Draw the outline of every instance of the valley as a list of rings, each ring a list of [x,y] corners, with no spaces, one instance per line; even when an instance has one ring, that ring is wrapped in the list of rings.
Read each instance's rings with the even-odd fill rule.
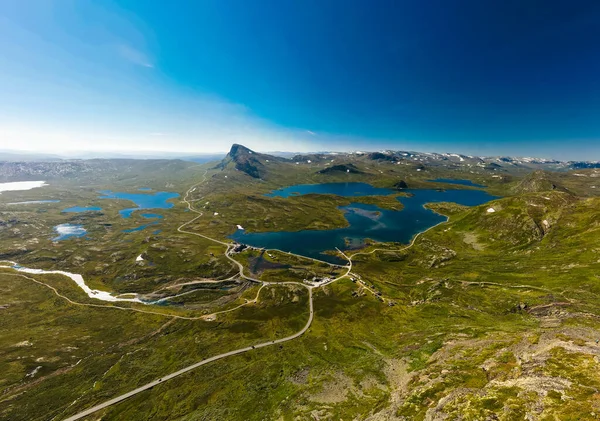
[[[372,154],[276,158],[236,145],[220,164],[167,163],[159,171],[142,163],[119,179],[47,178],[48,186],[20,192],[1,193],[1,257],[25,267],[81,274],[88,287],[127,299],[138,297],[142,302],[103,303],[60,274],[20,272],[0,267],[0,284],[3,290],[0,363],[7,375],[0,385],[0,419],[83,419],[292,419],[473,419],[596,419],[600,325],[595,271],[600,263],[595,169],[569,169],[517,167],[512,163],[477,166],[466,159],[446,162],[397,154]],[[238,248],[232,241],[255,235],[301,235],[307,231],[324,236],[315,255],[274,242],[264,251],[257,247]],[[109,190],[139,195],[170,191],[170,207],[131,211],[131,202],[117,198],[99,199],[98,192]],[[297,184],[324,185],[340,182],[351,194],[321,190],[281,197],[269,193]],[[339,242],[329,247],[330,233],[360,222],[363,239]],[[55,241],[52,227],[67,223],[84,226],[87,235]],[[143,390],[90,416],[84,411],[143,386]],[[395,213],[407,228],[404,235],[393,230],[386,218]],[[144,212],[161,216],[153,228],[130,231],[147,221]],[[379,239],[368,234],[378,222],[390,237]],[[43,200],[60,200],[35,206],[7,204]],[[96,208],[82,212],[62,212],[72,206]],[[371,186],[360,196],[352,182]],[[344,166],[330,171],[333,158]],[[292,246],[301,242],[290,236]]]

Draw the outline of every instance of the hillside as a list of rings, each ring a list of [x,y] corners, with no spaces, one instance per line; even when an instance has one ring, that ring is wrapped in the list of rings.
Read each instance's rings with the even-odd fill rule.
[[[265,154],[257,153],[242,145],[237,144],[233,144],[229,152],[226,156],[215,168],[223,170],[232,167],[254,178],[264,178],[267,174],[266,164],[270,162],[286,162],[287,160],[283,158]]]
[[[549,191],[555,190],[560,191],[568,191],[554,180],[551,174],[542,170],[537,170],[527,175],[514,186],[511,190],[514,194],[531,193]]]
[[[251,347],[241,355],[212,362],[97,413],[105,420],[189,419],[282,420],[410,420],[563,419],[596,411],[599,379],[600,291],[596,283],[600,257],[600,199],[593,196],[599,175],[596,169],[533,173],[507,169],[512,162],[476,165],[461,155],[436,159],[422,155],[316,154],[279,158],[234,145],[221,163],[200,166],[180,161],[124,161],[20,164],[6,167],[20,176],[55,175],[47,187],[21,192],[4,192],[0,198],[0,246],[2,256],[26,267],[63,270],[81,274],[91,287],[128,297],[135,293],[146,300],[160,300],[160,304],[100,303],[64,276],[27,274],[25,279],[9,268],[0,268],[3,289],[0,363],[7,369],[0,388],[0,419],[29,420],[42,413],[58,420],[215,355]],[[378,224],[381,212],[411,211],[398,201],[423,188],[443,195],[454,189],[485,190],[501,197],[479,206],[429,202],[425,207],[448,217],[407,244],[368,242],[345,250],[353,266],[335,266],[282,251],[229,246],[233,232],[280,234],[346,229],[349,216],[340,208],[377,205],[381,210],[361,214]],[[126,200],[99,199],[98,191],[105,189],[141,194],[147,188],[179,192],[172,208],[155,210],[162,218],[135,212],[125,219],[119,211],[132,205]],[[273,197],[269,191],[294,184],[359,182],[390,189],[390,194],[356,197],[313,194]],[[82,225],[89,231],[86,237],[53,242],[55,226],[66,223]],[[315,316],[305,334],[283,343],[272,342],[298,333],[308,322],[311,298]],[[68,213],[65,208],[84,205],[99,206],[101,211]],[[469,180],[487,188],[451,184],[452,179]],[[60,203],[17,204],[46,198],[58,199]],[[310,290],[306,288],[326,278],[336,280]]]

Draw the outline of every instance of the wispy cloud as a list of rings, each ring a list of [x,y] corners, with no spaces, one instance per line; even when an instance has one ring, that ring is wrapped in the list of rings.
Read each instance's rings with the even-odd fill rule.
[[[120,56],[124,59],[134,64],[145,67],[151,68],[155,67],[154,66],[149,58],[143,52],[125,44],[122,44],[117,47],[117,51]]]
[[[307,133],[313,136],[316,136],[316,133],[312,131],[308,130],[306,130],[306,134]]]

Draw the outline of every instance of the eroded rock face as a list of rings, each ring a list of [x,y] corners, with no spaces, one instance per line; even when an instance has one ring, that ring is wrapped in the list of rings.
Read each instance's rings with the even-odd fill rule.
[[[285,161],[285,159],[278,157],[255,152],[244,146],[237,144],[233,144],[229,152],[226,156],[215,168],[223,170],[229,166],[233,166],[237,170],[242,172],[254,178],[264,178],[266,173],[265,162]]]
[[[253,156],[256,153],[241,145],[235,144],[231,147],[230,151],[217,167],[223,170],[232,163],[236,170],[241,171],[254,178],[261,178],[261,168],[263,165],[257,158]]]

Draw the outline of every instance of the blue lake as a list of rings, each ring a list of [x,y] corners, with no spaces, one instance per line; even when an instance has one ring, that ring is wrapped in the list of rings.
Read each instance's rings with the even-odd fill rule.
[[[91,211],[101,211],[101,208],[92,206],[88,207],[74,206],[75,207],[68,208],[63,210],[62,212],[69,213],[77,213]]]
[[[402,193],[408,193],[412,196],[398,198],[405,207],[400,211],[386,210],[373,205],[354,203],[340,208],[344,213],[349,225],[345,228],[329,230],[307,230],[292,232],[278,232],[248,233],[240,229],[229,237],[236,241],[254,246],[283,250],[335,263],[346,263],[341,258],[322,253],[328,250],[356,248],[364,244],[365,238],[381,242],[393,242],[408,243],[414,235],[446,220],[445,217],[423,207],[425,203],[444,202],[452,202],[468,206],[476,206],[498,198],[480,190],[454,190],[440,191],[431,189],[405,189]],[[350,183],[345,187],[338,185],[344,183],[322,184],[318,192],[322,194],[337,194],[341,196],[358,196],[357,191],[363,191],[367,195],[372,194],[373,190],[365,188],[359,183]],[[299,185],[277,191],[297,192]],[[315,189],[306,188],[303,194],[315,193]],[[344,195],[339,192],[349,193]]]
[[[378,188],[365,183],[326,183],[322,184],[313,184],[297,185],[279,189],[265,195],[271,197],[281,197],[286,198],[292,196],[296,196],[310,194],[330,194],[347,197],[374,195],[388,195],[396,192],[394,190],[383,188]]]
[[[69,238],[76,237],[84,237],[87,233],[86,229],[81,225],[74,224],[70,224],[66,223],[67,224],[61,224],[54,227],[55,232],[59,235],[52,239],[52,241],[61,241]]]
[[[174,204],[168,201],[180,196],[178,193],[170,192],[156,192],[153,194],[131,193],[113,192],[109,190],[101,191],[102,196],[98,197],[101,199],[122,199],[129,200],[135,203],[138,207],[124,209],[118,212],[125,218],[129,218],[134,211],[142,209],[168,209],[174,207]]]
[[[157,224],[159,222],[153,222],[151,223],[145,224],[134,228],[122,230],[123,232],[128,233],[139,231],[143,230],[149,227]]]
[[[437,182],[451,184],[461,185],[475,187],[481,188],[485,188],[486,186],[474,183],[470,180],[460,179],[453,179],[437,178],[439,179],[428,180],[426,181],[433,182]]]

